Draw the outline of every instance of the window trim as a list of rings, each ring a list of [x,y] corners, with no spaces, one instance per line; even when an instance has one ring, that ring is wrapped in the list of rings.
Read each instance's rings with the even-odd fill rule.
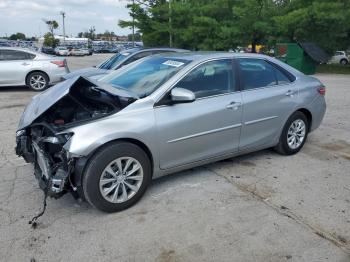
[[[240,89],[242,92],[258,90],[262,89],[271,88],[279,86],[284,86],[293,84],[296,80],[296,76],[295,76],[291,73],[282,67],[273,62],[268,60],[269,59],[254,57],[236,57],[238,58],[234,58],[239,74],[239,83]],[[244,88],[242,71],[241,69],[238,61],[239,59],[243,59],[260,60],[264,61],[272,66],[274,69],[279,70],[292,82],[281,84],[279,84],[275,73],[274,73],[277,83],[278,84],[266,86],[249,89],[245,90]]]
[[[220,94],[203,97],[197,98],[192,102],[197,102],[195,101],[200,100],[231,94],[241,92],[240,83],[240,75],[239,77],[237,70],[238,72],[237,64],[232,60],[235,60],[231,57],[228,57],[224,58],[215,58],[203,61],[190,68],[185,74],[166,90],[163,94],[154,104],[153,108],[167,106],[169,105],[167,104],[162,103],[163,99],[170,94],[171,90],[176,87],[176,85],[197,68],[202,65],[206,63],[216,61],[227,60],[231,61],[231,71],[234,77],[232,78],[235,82],[236,87],[235,89],[237,90],[232,90],[233,88],[233,83],[231,83],[231,92],[222,93]]]

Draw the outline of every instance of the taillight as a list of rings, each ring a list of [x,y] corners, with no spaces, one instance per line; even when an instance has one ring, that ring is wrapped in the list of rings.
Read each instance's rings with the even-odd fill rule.
[[[323,96],[324,96],[326,92],[326,88],[323,86],[321,86],[317,89],[319,94]]]
[[[54,61],[49,61],[52,63],[58,66],[59,67],[65,67],[65,60],[56,60]]]

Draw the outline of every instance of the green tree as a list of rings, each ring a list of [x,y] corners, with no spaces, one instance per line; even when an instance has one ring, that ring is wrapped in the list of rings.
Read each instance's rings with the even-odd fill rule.
[[[344,49],[350,47],[350,0],[218,0],[171,0],[171,2],[163,0],[154,0],[152,1],[137,1],[133,4],[128,5],[133,20],[129,21],[119,20],[120,27],[136,27],[141,34],[145,46],[164,46],[169,45],[170,36],[175,47],[185,48],[195,50],[226,50],[240,46],[252,45],[252,51],[256,52],[256,45],[273,46],[276,42],[287,41],[314,42],[329,52],[339,49]]]
[[[59,41],[58,39],[55,39],[53,35],[49,32],[44,35],[44,40],[43,45],[46,46],[53,47],[53,48],[58,45]]]
[[[52,20],[44,20],[44,21],[46,24],[52,36],[54,36],[54,30],[58,28],[59,26],[57,22],[58,21]]]
[[[25,40],[26,38],[25,34],[19,32],[15,34],[13,34],[8,38],[11,40]]]
[[[331,1],[321,0],[305,1],[299,0],[295,0],[287,6],[288,11],[284,14],[276,16],[274,18],[277,30],[276,38],[280,40],[306,42],[314,42],[330,53],[331,53],[338,49],[347,49],[350,45],[350,25],[349,21],[350,17],[350,1],[342,0],[335,0]]]
[[[95,26],[91,26],[88,31],[88,34],[84,36],[89,39],[94,40],[96,37],[95,31],[96,32]]]

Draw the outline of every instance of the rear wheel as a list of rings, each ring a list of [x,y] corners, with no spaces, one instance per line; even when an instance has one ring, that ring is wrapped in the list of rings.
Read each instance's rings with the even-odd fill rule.
[[[124,142],[117,142],[108,145],[93,156],[86,169],[83,179],[83,189],[85,197],[90,204],[100,210],[106,212],[115,212],[123,210],[135,204],[142,196],[146,190],[152,178],[152,173],[150,161],[146,153],[140,148],[132,143]]]
[[[291,155],[296,153],[300,151],[304,144],[307,138],[309,128],[309,124],[307,119],[305,115],[301,112],[297,111],[288,119],[283,129],[278,145],[274,149],[279,153],[285,155]]]
[[[38,92],[41,91],[45,90],[49,85],[49,80],[48,76],[44,73],[40,72],[34,72],[28,75],[26,83],[28,87],[29,87],[33,90]]]
[[[348,61],[346,59],[342,59],[341,61],[340,59],[340,64],[344,65],[348,64]]]

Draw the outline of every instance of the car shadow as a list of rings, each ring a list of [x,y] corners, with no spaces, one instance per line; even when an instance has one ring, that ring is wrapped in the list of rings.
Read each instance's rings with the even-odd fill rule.
[[[200,174],[200,170],[210,170],[213,165],[218,165],[222,164],[223,165],[229,163],[238,165],[242,163],[248,166],[249,164],[253,166],[254,159],[264,157],[281,156],[273,151],[273,149],[265,149],[258,151],[249,153],[221,160],[200,166],[192,168],[171,174],[160,177],[153,180],[150,187],[160,187],[164,184],[170,183],[173,181],[178,180],[184,177],[193,176]]]
[[[10,92],[8,91],[13,92],[34,92],[31,90],[26,86],[3,86],[1,87],[0,88],[0,92]]]

